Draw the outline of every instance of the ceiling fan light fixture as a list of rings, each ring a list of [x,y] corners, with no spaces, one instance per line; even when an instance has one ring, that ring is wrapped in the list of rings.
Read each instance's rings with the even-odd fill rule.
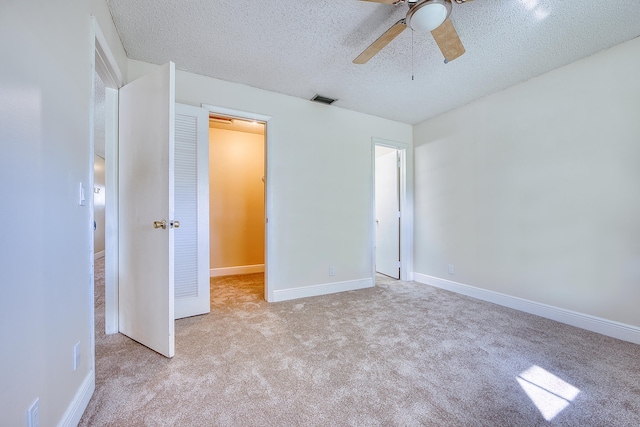
[[[419,3],[412,7],[407,15],[407,20],[411,29],[418,32],[430,32],[438,27],[444,22],[451,12],[451,3],[445,0],[428,0]]]

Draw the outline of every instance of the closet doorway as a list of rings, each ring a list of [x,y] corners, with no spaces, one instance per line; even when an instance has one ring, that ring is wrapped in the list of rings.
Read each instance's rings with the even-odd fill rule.
[[[210,274],[212,278],[229,277],[228,283],[250,282],[255,290],[260,293],[261,298],[265,298],[265,228],[266,224],[265,205],[265,185],[266,123],[261,121],[227,116],[211,113],[209,117],[209,152],[210,232]],[[225,281],[214,279],[217,286],[224,286]],[[211,297],[215,298],[215,288]]]
[[[375,277],[377,272],[405,281],[413,279],[412,267],[413,225],[412,209],[413,199],[413,150],[411,146],[405,143],[374,137],[372,141],[372,181],[371,232],[372,240],[371,249],[373,269],[372,276]],[[387,249],[378,252],[379,246],[383,246]],[[383,263],[387,264],[387,268],[381,269]],[[384,261],[377,256],[384,254]],[[383,168],[387,172],[379,176]],[[384,183],[385,189],[377,188]],[[386,235],[387,228],[391,237]],[[384,213],[379,210],[384,206]],[[382,237],[382,241],[377,240]]]
[[[401,266],[400,257],[400,231],[401,217],[400,194],[400,153],[398,149],[376,144],[375,149],[374,195],[375,203],[375,268],[376,272],[395,279],[400,279]]]

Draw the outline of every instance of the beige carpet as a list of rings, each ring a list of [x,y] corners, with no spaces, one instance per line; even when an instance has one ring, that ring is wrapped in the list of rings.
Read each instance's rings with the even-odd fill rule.
[[[262,280],[260,274],[219,278],[212,282],[212,312],[208,315],[176,321],[176,356],[170,361],[121,335],[104,336],[103,283],[96,283],[96,391],[79,425],[83,426],[439,426],[640,426],[640,346],[614,339],[416,283],[390,281],[379,275],[376,288],[286,302],[267,304],[262,297]]]

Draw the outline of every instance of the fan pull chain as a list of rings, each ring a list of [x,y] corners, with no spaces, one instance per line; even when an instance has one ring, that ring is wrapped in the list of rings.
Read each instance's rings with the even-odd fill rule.
[[[412,62],[411,67],[411,71],[412,77],[411,75],[412,82],[414,79],[414,32],[415,31],[411,30],[411,60]]]
[[[447,31],[445,35],[445,45],[448,45],[449,37],[449,32]],[[445,56],[444,60],[444,64],[448,64],[449,61]],[[456,0],[456,3],[460,4],[462,3],[458,3],[458,1]]]

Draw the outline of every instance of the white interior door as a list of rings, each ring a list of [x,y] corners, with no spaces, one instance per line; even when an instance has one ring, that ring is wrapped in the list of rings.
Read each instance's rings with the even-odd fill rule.
[[[174,357],[174,230],[172,226],[174,218],[174,191],[175,83],[175,67],[173,63],[168,63],[158,69],[120,88],[119,124],[119,331],[131,338],[167,357]],[[154,228],[164,220],[165,227]]]
[[[209,115],[206,109],[176,103],[175,142],[175,163],[174,168],[175,186],[175,216],[180,225],[175,229],[174,242],[175,266],[174,271],[175,315],[176,319],[210,312],[209,250],[209,124]]]
[[[376,271],[396,279],[400,279],[400,229],[399,176],[398,153],[396,149],[382,150],[386,154],[382,154],[377,145],[376,148],[375,173],[375,203],[376,225]]]

